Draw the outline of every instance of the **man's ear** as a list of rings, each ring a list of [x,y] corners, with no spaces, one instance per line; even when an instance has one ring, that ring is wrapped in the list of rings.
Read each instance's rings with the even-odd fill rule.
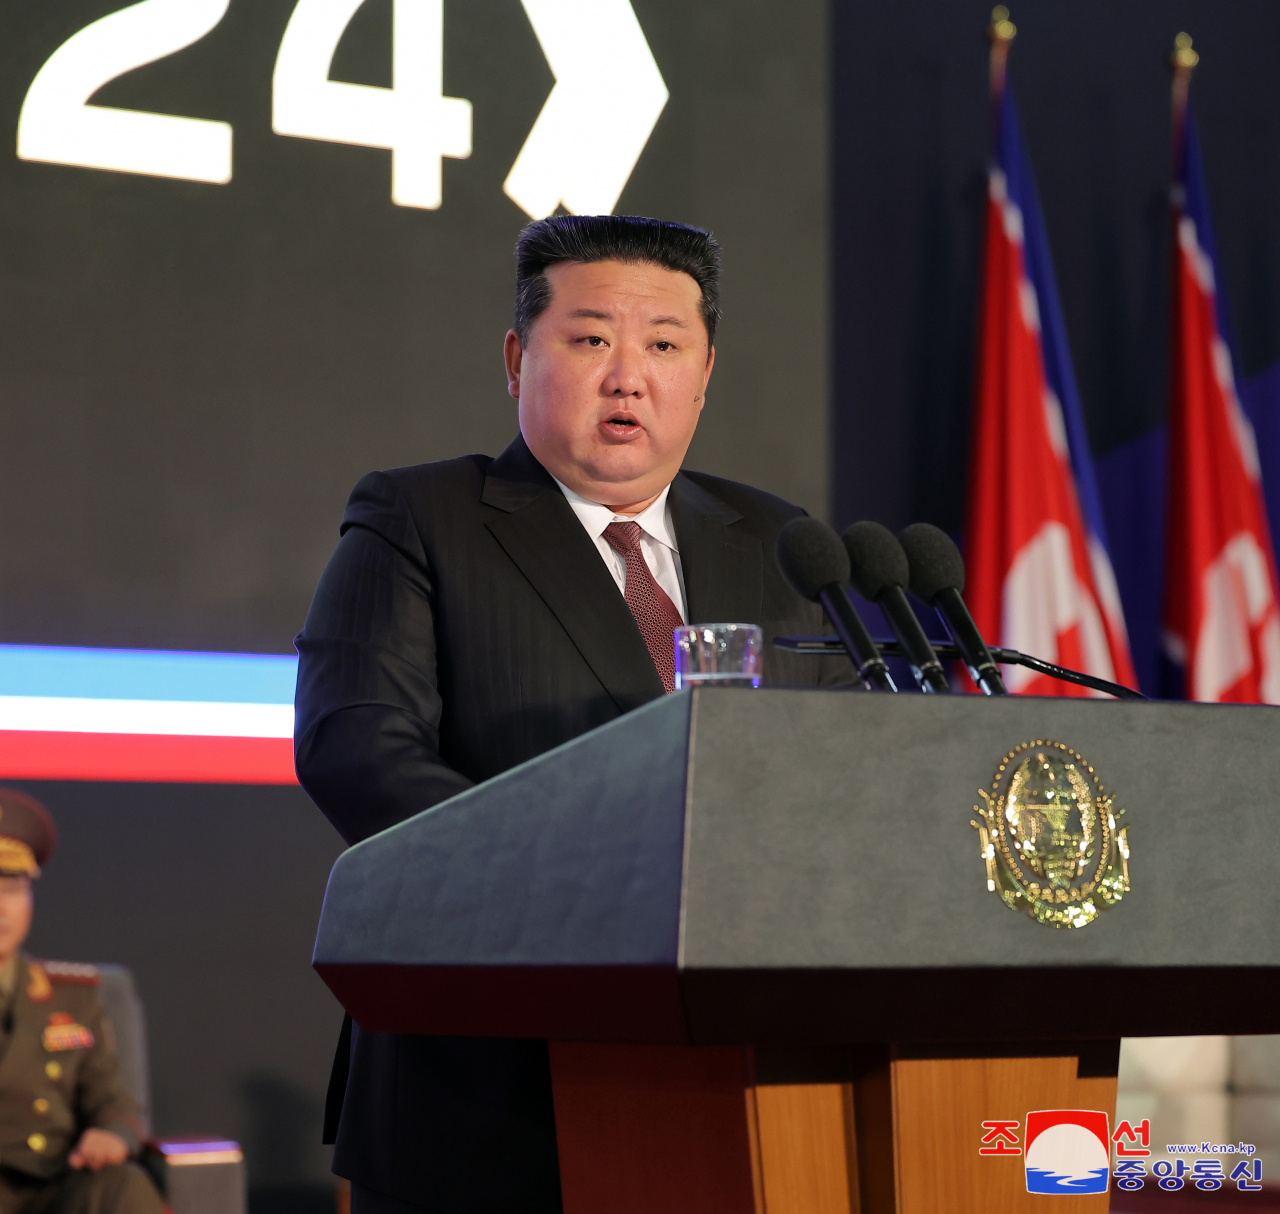
[[[704,371],[704,376],[702,394],[704,401],[707,387],[711,376],[715,360],[715,346],[710,346],[707,361]]]
[[[507,375],[509,395],[518,400],[520,395],[520,380],[523,351],[518,334],[513,330],[509,330],[504,340],[504,359]]]

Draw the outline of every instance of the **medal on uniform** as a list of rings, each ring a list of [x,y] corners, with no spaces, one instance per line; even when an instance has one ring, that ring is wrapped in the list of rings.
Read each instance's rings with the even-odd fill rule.
[[[50,1052],[90,1048],[94,1043],[94,1037],[91,1030],[75,1021],[74,1017],[64,1012],[56,1012],[50,1015],[48,1026],[42,1031],[41,1038],[44,1048]]]

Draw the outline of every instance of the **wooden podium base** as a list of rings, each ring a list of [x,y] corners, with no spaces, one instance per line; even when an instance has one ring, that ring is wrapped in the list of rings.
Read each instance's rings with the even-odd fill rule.
[[[1017,1214],[1105,1214],[1110,1196],[1041,1196],[1027,1193],[1022,1156],[979,1156],[983,1120],[1017,1121],[1020,1142],[1028,1111],[1040,1109],[1103,1109],[1114,1120],[1118,1042],[1064,1044],[891,1046],[803,1050],[554,1044],[550,1046],[564,1214],[651,1214],[659,1209],[689,1214]]]

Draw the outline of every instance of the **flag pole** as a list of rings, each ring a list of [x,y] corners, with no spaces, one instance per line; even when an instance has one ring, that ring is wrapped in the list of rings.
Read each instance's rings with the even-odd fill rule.
[[[1178,181],[1181,171],[1181,155],[1192,71],[1199,62],[1199,55],[1193,48],[1191,35],[1180,31],[1175,38],[1171,61],[1172,69],[1172,113],[1174,164],[1174,179]]]
[[[1009,47],[1017,32],[1016,27],[1009,18],[1009,9],[1003,5],[998,5],[992,11],[988,34],[991,45],[990,56],[990,88],[992,100],[996,100],[1002,95],[1004,88]]]

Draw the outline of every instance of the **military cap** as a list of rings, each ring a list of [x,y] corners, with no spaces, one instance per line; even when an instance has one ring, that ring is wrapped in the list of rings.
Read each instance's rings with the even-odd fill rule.
[[[40,874],[40,867],[50,859],[57,846],[57,832],[56,825],[46,809],[33,798],[17,790],[0,788],[0,875],[25,875],[37,878]]]

